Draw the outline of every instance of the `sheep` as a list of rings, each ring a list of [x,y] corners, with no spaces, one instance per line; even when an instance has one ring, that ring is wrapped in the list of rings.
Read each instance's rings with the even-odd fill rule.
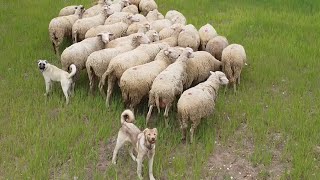
[[[121,12],[124,7],[129,6],[129,1],[127,0],[122,0],[116,3],[112,3],[114,4],[109,5],[109,7],[114,13],[117,12]]]
[[[72,27],[72,34],[73,42],[75,43],[85,39],[85,35],[88,30],[93,27],[99,26],[104,24],[106,17],[110,15],[110,13],[112,13],[109,7],[107,6],[105,6],[103,12],[95,16],[81,19],[77,20]]]
[[[124,72],[120,79],[120,83],[119,85],[121,90],[124,103],[128,107],[133,111],[135,107],[139,104],[142,99],[147,96],[151,88],[152,83],[156,76],[168,66],[176,60],[182,52],[182,48],[175,47],[161,50],[156,56],[154,61],[141,65],[135,66],[130,68]]]
[[[221,62],[216,59],[209,53],[205,51],[198,51],[193,53],[194,57],[189,59],[187,65],[187,80],[185,84],[184,85],[184,89],[186,89],[197,84],[206,80],[210,75],[209,71],[216,71],[221,70],[222,64]]]
[[[136,23],[132,23],[128,28],[126,34],[129,35],[136,33],[140,30],[140,32],[145,32],[149,30],[150,30],[150,24],[147,22],[134,22]]]
[[[104,32],[109,32],[113,34],[113,38],[115,39],[126,35],[126,32],[128,28],[128,24],[127,24],[123,22],[119,22],[111,25],[100,25],[92,28],[87,31],[85,35],[85,38],[94,37],[98,34]]]
[[[120,54],[134,49],[140,45],[140,44],[144,44],[149,43],[149,39],[145,36],[142,34],[138,34],[132,38],[132,40],[131,44],[128,44],[120,47],[114,48],[109,48],[94,52],[88,56],[86,63],[86,68],[89,79],[90,92],[92,95],[94,91],[94,87],[96,83],[101,77],[103,73],[107,70],[110,60],[114,57]],[[100,92],[105,96],[104,91]]]
[[[189,24],[185,26],[180,33],[178,39],[178,46],[185,47],[189,47],[193,49],[193,51],[197,51],[199,47],[200,43],[200,38],[199,34],[197,30],[192,24]]]
[[[146,19],[150,22],[162,19],[164,19],[164,16],[156,9],[155,9],[151,11],[146,15]]]
[[[71,37],[72,33],[72,27],[75,22],[82,17],[82,15],[85,10],[83,6],[81,5],[74,7],[75,11],[76,10],[74,14],[73,15],[57,17],[51,20],[49,24],[49,36],[51,40],[55,54],[59,57],[60,56],[59,49],[60,44],[63,42],[64,37]]]
[[[117,12],[111,15],[106,19],[104,23],[105,25],[109,25],[114,24],[119,22],[123,22],[129,25],[133,23],[134,22],[139,22],[139,19],[135,17],[135,16],[130,13],[124,12]]]
[[[59,16],[66,16],[75,14],[76,8],[78,5],[70,5],[72,6],[67,6],[61,9],[58,15]]]
[[[177,116],[180,123],[180,127],[182,131],[182,142],[186,142],[186,137],[188,122],[189,121],[191,122],[190,137],[190,143],[192,143],[194,138],[194,132],[197,126],[199,125],[202,118],[206,118],[214,112],[216,98],[217,98],[219,86],[228,84],[228,80],[223,72],[218,71],[216,72],[210,72],[210,76],[205,82],[198,84],[198,85],[183,92],[178,101],[177,106]]]
[[[121,12],[125,12],[134,14],[138,14],[139,13],[138,9],[136,5],[131,5],[124,7],[121,11]]]
[[[165,19],[167,19],[171,21],[175,24],[179,24],[186,25],[187,23],[187,21],[184,15],[178,11],[174,10],[171,10],[167,12],[165,16]]]
[[[145,33],[148,38],[149,38],[150,42],[154,42],[155,43],[159,41],[159,34],[154,30],[150,30]]]
[[[141,0],[129,0],[131,4],[135,5],[135,6],[139,7],[139,4]]]
[[[111,34],[109,33],[102,33],[97,35],[97,37],[94,37],[86,39],[78,43],[76,43],[72,45],[65,49],[61,55],[61,59],[62,69],[66,71],[68,70],[68,68],[71,64],[75,64],[76,66],[79,71],[77,71],[76,78],[77,78],[79,74],[80,70],[84,69],[87,58],[92,52],[100,50],[104,48],[106,43],[110,42],[110,38]]]
[[[112,1],[108,0],[99,0],[97,4],[98,5],[95,5],[87,9],[83,15],[83,18],[86,18],[95,16],[101,13],[102,11],[103,13],[104,5],[111,5],[112,3]]]
[[[204,50],[206,49],[206,45],[209,40],[217,36],[217,32],[216,31],[213,27],[212,25],[208,24],[207,24],[203,26],[199,29],[200,40],[201,42],[200,50]]]
[[[174,24],[169,27],[163,29],[159,32],[159,36],[160,40],[168,38],[172,36],[172,35],[175,31],[175,29],[182,29],[178,32],[181,33],[179,32],[183,29],[184,25],[180,24]]]
[[[142,15],[146,16],[148,13],[149,12],[155,9],[158,9],[158,7],[155,1],[153,0],[141,0],[139,4],[139,9]]]
[[[155,57],[159,52],[161,50],[167,47],[169,47],[165,44],[143,44],[133,50],[119,55],[113,58],[110,62],[107,70],[103,75],[102,77],[99,85],[100,91],[103,91],[103,87],[105,82],[106,77],[108,77],[108,85],[106,102],[106,106],[109,107],[111,95],[112,95],[114,84],[118,81],[119,81],[122,75],[125,71],[131,67],[147,63],[153,61]]]
[[[190,48],[185,48],[182,53],[176,61],[172,64],[171,64],[154,79],[153,83],[149,92],[149,100],[148,104],[149,108],[146,119],[146,125],[148,124],[150,119],[153,108],[156,104],[159,114],[160,112],[160,107],[165,107],[165,111],[164,114],[166,127],[168,127],[168,114],[173,102],[174,102],[176,96],[180,95],[183,90],[183,85],[186,81],[187,74],[186,70],[187,66],[187,60],[193,56],[193,50]]]
[[[178,25],[173,25],[169,28],[171,29],[169,33],[169,31],[166,33],[171,35],[167,38],[160,40],[159,42],[163,43],[167,43],[169,46],[173,47],[178,45],[178,39],[179,35],[182,30],[182,26]]]
[[[143,33],[134,33],[136,34],[132,34],[128,36],[126,36],[119,38],[113,40],[107,44],[106,48],[112,48],[119,47],[129,44],[131,44],[132,39],[136,36],[139,35],[146,37],[148,37]]]
[[[246,55],[245,50],[243,46],[238,44],[231,44],[225,48],[222,52],[222,61],[221,59],[223,71],[226,75],[229,80],[231,86],[232,85],[233,85],[234,93],[236,93],[236,84],[237,82],[239,86],[240,84],[240,77],[243,66],[246,65]]]
[[[207,45],[206,43],[206,48],[205,50],[215,57],[217,60],[221,61],[221,58],[223,49],[227,47],[228,45],[228,40],[223,36],[217,36],[208,41]]]
[[[173,24],[170,20],[166,19],[161,19],[159,20],[158,20],[150,22],[150,29],[153,29],[157,31],[158,32],[159,32],[163,29],[169,27]]]

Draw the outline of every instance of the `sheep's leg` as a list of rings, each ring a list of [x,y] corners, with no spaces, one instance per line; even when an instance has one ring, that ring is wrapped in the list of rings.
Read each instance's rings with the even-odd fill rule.
[[[153,105],[150,105],[149,108],[149,110],[147,114],[146,121],[146,127],[148,125],[152,112],[153,108]]]
[[[53,49],[55,54],[57,54],[55,43],[52,41],[52,43]]]
[[[106,101],[106,107],[108,108],[110,104],[110,99],[113,92],[113,88],[115,83],[116,83],[116,78],[113,76],[109,76],[108,79],[108,87]]]
[[[95,87],[97,86],[97,76],[93,74],[92,73],[90,78],[89,76],[89,82],[90,80],[89,85],[89,89],[90,87],[89,91],[91,95],[95,95],[95,89],[96,91]]]
[[[197,120],[191,121],[193,122],[191,126],[190,133],[190,143],[193,143],[194,136],[194,132],[196,128],[199,124],[200,123],[200,119],[195,119]]]
[[[240,84],[240,74],[237,80],[238,84],[239,86]]]
[[[171,103],[168,103],[166,106],[164,114],[165,119],[165,123],[166,127],[169,127],[169,119],[168,114],[171,107]]]

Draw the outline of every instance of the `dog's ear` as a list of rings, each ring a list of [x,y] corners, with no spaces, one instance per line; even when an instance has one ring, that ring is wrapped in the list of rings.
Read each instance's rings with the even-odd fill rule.
[[[48,63],[47,60],[44,60],[45,63]]]
[[[158,133],[158,132],[157,128],[153,128],[153,130],[157,135]]]
[[[143,130],[144,135],[145,137],[148,131],[148,128],[147,128]]]
[[[37,60],[37,65],[40,61],[41,60]]]

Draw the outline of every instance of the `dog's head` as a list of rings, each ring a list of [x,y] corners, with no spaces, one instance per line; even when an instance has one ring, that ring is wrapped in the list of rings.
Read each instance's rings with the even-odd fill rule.
[[[48,62],[45,60],[38,60],[37,62],[39,70],[42,72],[45,71],[46,67],[47,69]]]
[[[156,128],[151,129],[147,128],[143,131],[146,141],[147,140],[150,144],[154,144],[156,142],[157,138],[157,136],[158,132]]]

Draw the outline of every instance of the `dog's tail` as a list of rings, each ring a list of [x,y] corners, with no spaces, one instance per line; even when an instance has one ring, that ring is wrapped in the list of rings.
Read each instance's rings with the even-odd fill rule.
[[[75,65],[73,64],[71,64],[69,68],[71,69],[71,73],[70,71],[68,78],[72,78],[76,73],[77,69]]]
[[[125,122],[130,123],[134,123],[135,119],[135,118],[134,114],[131,110],[127,109],[123,111],[121,115],[121,124],[123,124]]]

